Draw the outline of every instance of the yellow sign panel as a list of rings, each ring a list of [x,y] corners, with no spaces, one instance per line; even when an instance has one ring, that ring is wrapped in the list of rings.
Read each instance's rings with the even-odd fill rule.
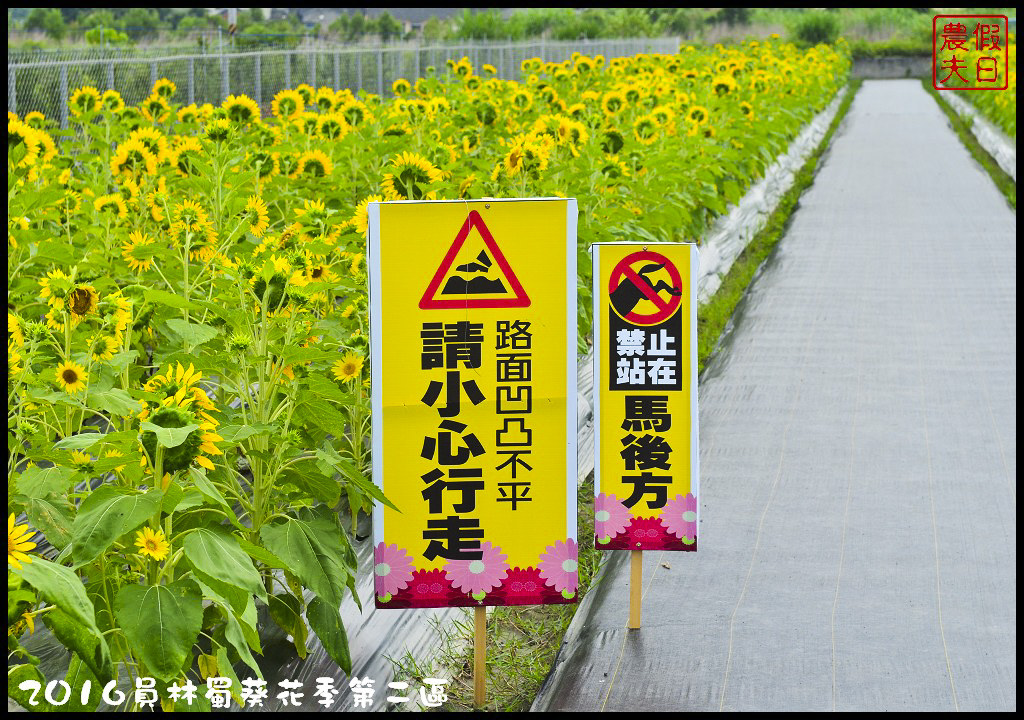
[[[575,601],[577,588],[575,450],[576,430],[576,204],[574,199],[370,203],[369,207],[373,478],[398,511],[378,505],[374,513],[376,607],[389,608],[563,603]]]
[[[696,299],[697,250],[695,245],[611,243],[593,245],[595,424],[595,543],[601,549],[696,550],[699,505],[697,448]]]

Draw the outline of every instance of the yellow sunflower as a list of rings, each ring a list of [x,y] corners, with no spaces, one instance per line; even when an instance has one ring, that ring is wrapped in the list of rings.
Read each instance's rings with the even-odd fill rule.
[[[302,95],[295,90],[286,89],[277,93],[272,100],[272,112],[275,117],[282,121],[286,121],[296,116],[304,110],[305,104]]]
[[[718,74],[712,80],[712,88],[715,93],[720,96],[726,95],[735,90],[737,85],[736,82],[732,76],[727,74]]]
[[[128,178],[139,177],[144,173],[150,175],[157,174],[157,158],[140,139],[129,139],[118,146],[115,156],[111,159],[110,164],[111,173],[116,177],[124,176]]]
[[[180,123],[190,124],[198,122],[200,118],[199,108],[195,104],[191,104],[181,108],[177,112],[177,118]]]
[[[8,311],[8,326],[9,344],[12,343],[17,347],[23,347],[25,343],[25,338],[22,326],[22,322],[17,316]]]
[[[38,130],[42,129],[45,123],[45,116],[42,112],[36,111],[32,111],[24,115],[23,122],[34,129]]]
[[[707,108],[699,105],[692,105],[687,113],[687,119],[692,123],[699,125],[708,121],[709,115]]]
[[[50,305],[56,307],[62,305],[65,298],[72,288],[71,277],[58,268],[48,272],[46,276],[40,280],[40,297],[44,298]]]
[[[88,376],[83,367],[71,361],[66,361],[56,368],[55,375],[58,383],[64,390],[70,394],[74,394],[85,388]]]
[[[321,177],[328,176],[333,172],[333,165],[330,159],[326,154],[319,150],[311,150],[300,155],[295,169],[291,176],[294,179],[303,176]]]
[[[139,140],[157,159],[167,151],[169,144],[166,135],[158,129],[154,127],[143,127],[132,131],[129,136],[129,140]]]
[[[91,340],[93,360],[97,362],[108,360],[112,358],[114,353],[119,349],[119,342],[115,338],[105,335],[96,335]]]
[[[95,311],[98,305],[99,298],[95,289],[90,285],[78,284],[67,296],[65,302],[66,309],[71,313],[73,318],[79,320],[86,315]]]
[[[350,221],[353,228],[361,235],[365,237],[368,230],[368,203],[384,201],[382,195],[371,195],[360,201],[356,208],[353,216]]]
[[[269,218],[268,207],[259,195],[252,195],[248,199],[243,212],[245,219],[249,224],[249,231],[254,237],[261,238],[264,234],[269,226]]]
[[[169,553],[170,545],[161,529],[154,531],[149,527],[145,526],[142,531],[138,531],[135,544],[139,549],[139,554],[143,555],[147,555],[158,561],[165,559]]]
[[[315,96],[315,91],[308,83],[302,83],[295,87],[295,90],[302,98],[305,105],[309,106],[313,104]]]
[[[159,123],[165,122],[171,116],[171,110],[167,100],[163,96],[157,95],[151,95],[140,103],[138,107],[144,117],[148,120]]]
[[[344,137],[348,129],[347,123],[339,116],[332,113],[319,116],[317,123],[317,133],[321,136],[332,140]]]
[[[625,94],[619,91],[608,91],[602,98],[602,107],[605,114],[609,116],[615,115],[625,107],[627,100]]]
[[[154,84],[151,93],[154,95],[167,99],[171,98],[176,92],[176,86],[174,82],[165,77],[157,80]]]
[[[15,167],[29,167],[35,164],[40,154],[40,144],[37,131],[21,121],[16,119],[8,121],[8,155],[10,159],[13,154],[23,153],[17,161]]]
[[[29,563],[33,560],[27,553],[35,548],[36,544],[30,541],[33,534],[28,525],[16,525],[16,517],[13,513],[9,515],[8,528],[8,563],[18,571],[22,568],[21,562]]]
[[[429,199],[425,186],[443,179],[443,173],[431,164],[425,157],[409,152],[404,152],[392,158],[389,164],[392,172],[385,173],[381,186],[387,199],[392,200],[412,199],[416,200]]]
[[[646,145],[650,145],[657,141],[660,134],[660,129],[657,120],[651,115],[645,115],[638,118],[633,124],[634,137],[642,144]]]
[[[104,108],[108,111],[113,113],[117,113],[124,109],[125,105],[123,98],[117,90],[109,89],[103,93],[101,100]]]
[[[334,90],[323,85],[315,94],[314,103],[320,112],[326,113],[332,111],[336,102],[336,94]]]
[[[337,380],[346,382],[358,378],[362,368],[364,360],[362,356],[356,353],[350,351],[343,356],[340,360],[335,362],[332,368],[332,373]]]
[[[153,241],[148,235],[139,231],[132,231],[129,236],[129,241],[122,246],[122,257],[133,271],[140,272],[147,271],[151,268],[153,260],[151,252]]]
[[[212,142],[219,143],[225,141],[229,137],[231,130],[231,121],[226,118],[222,117],[213,120],[207,124],[205,132],[205,137]]]
[[[247,124],[255,122],[259,120],[261,116],[260,108],[256,102],[250,98],[244,95],[229,95],[223,102],[221,106],[226,112],[228,118],[233,122],[240,124]]]
[[[93,112],[99,108],[102,102],[102,97],[97,88],[90,86],[84,86],[74,91],[70,99],[69,104],[72,113],[77,117],[85,113]]]
[[[174,168],[179,176],[186,177],[197,175],[199,171],[194,161],[203,154],[204,150],[200,141],[194,137],[186,137],[177,144],[174,149],[167,151],[166,160],[170,166]]]
[[[127,207],[124,200],[120,194],[110,194],[97,197],[93,203],[95,211],[99,213],[105,212],[114,212],[118,218],[122,219],[126,218],[128,214]]]

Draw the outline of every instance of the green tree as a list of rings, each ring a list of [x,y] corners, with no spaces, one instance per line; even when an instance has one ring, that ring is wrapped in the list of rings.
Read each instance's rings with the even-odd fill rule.
[[[96,10],[85,15],[79,19],[79,23],[82,28],[89,29],[101,27],[108,28],[119,28],[121,24],[115,20],[115,15],[108,9],[104,8]]]
[[[177,25],[178,32],[183,33],[205,30],[209,28],[209,23],[206,17],[197,17],[192,15],[188,15],[180,20]]]
[[[640,8],[618,8],[613,11],[607,11],[604,15],[604,25],[603,32],[605,37],[647,37],[656,35],[657,31],[648,13]]]
[[[344,42],[352,42],[362,38],[370,29],[365,15],[359,12],[350,13],[344,12],[329,26],[328,30]]]
[[[658,30],[658,34],[664,34],[682,36],[691,36],[697,34],[704,22],[701,11],[689,8],[664,8],[657,11],[656,23]]]
[[[376,31],[380,36],[382,41],[387,42],[396,37],[400,37],[403,31],[402,25],[388,12],[384,11],[378,18],[376,24]]]
[[[515,27],[517,23],[511,18],[507,23],[499,10],[493,9],[474,11],[465,8],[458,20],[458,26],[457,37],[465,39],[485,39],[494,40],[509,37],[520,37],[522,32],[516,32]]]
[[[26,19],[24,27],[29,31],[41,31],[55,40],[61,40],[67,35],[67,25],[60,10],[56,8],[45,9],[35,7]]]
[[[159,27],[159,14],[151,8],[131,8],[122,16],[121,21],[124,30],[133,40],[137,41],[142,38],[155,35]]]
[[[575,11],[569,8],[532,8],[524,12],[517,13],[514,17],[519,18],[523,28],[523,36],[527,38],[539,37],[556,25],[570,21],[575,18]]]
[[[598,38],[606,36],[606,12],[595,8],[590,8],[566,18],[564,22],[559,23],[552,28],[551,32],[554,39],[559,40],[569,40]]]
[[[432,43],[440,41],[448,37],[450,30],[449,25],[432,15],[423,25],[422,36],[425,42]]]

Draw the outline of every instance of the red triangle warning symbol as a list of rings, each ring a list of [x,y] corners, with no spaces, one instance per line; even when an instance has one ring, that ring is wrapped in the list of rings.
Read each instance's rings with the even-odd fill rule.
[[[419,303],[419,309],[440,309],[503,308],[528,307],[531,301],[478,212],[474,210],[470,213],[434,275]],[[453,267],[470,234],[475,229],[483,242],[483,249],[474,257],[462,258],[469,261]]]

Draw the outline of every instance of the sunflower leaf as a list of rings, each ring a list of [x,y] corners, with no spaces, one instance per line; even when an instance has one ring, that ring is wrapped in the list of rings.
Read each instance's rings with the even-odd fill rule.
[[[328,603],[340,606],[349,569],[345,565],[340,549],[345,541],[335,523],[324,517],[315,516],[302,519],[289,517],[283,522],[260,528],[260,535],[265,545],[272,553],[286,562],[291,570],[301,580],[303,584]]]
[[[330,605],[320,598],[314,598],[307,607],[306,615],[310,627],[320,640],[321,644],[327,653],[341,669],[350,675],[352,663],[347,635],[341,619],[338,607]]]
[[[265,599],[266,593],[262,580],[248,556],[240,547],[236,539],[226,532],[207,528],[199,528],[187,535],[184,542],[184,554],[194,568],[225,583],[238,587]]]
[[[117,538],[139,526],[159,510],[163,493],[156,488],[143,495],[105,485],[92,492],[82,503],[72,526],[72,555],[77,565],[90,562],[112,545]]]
[[[168,448],[172,448],[177,447],[183,443],[192,432],[199,429],[198,424],[189,424],[179,428],[166,428],[159,426],[147,421],[140,422],[140,431],[145,432],[154,432],[159,445]]]
[[[53,493],[60,493],[67,490],[69,481],[74,472],[72,468],[57,466],[43,468],[35,466],[26,470],[17,477],[15,484],[19,492],[30,498],[38,499]]]
[[[211,340],[218,335],[218,331],[214,328],[207,325],[203,325],[189,322],[179,318],[173,318],[166,321],[167,326],[184,342],[189,344],[193,348]]]
[[[68,436],[53,444],[53,448],[58,449],[81,449],[90,447],[105,437],[105,433],[100,433],[86,432]],[[135,409],[139,408],[136,403]]]
[[[183,665],[191,653],[201,628],[203,615],[202,595],[195,582],[185,579],[167,585],[145,586],[132,584],[122,587],[115,600],[115,615],[124,634],[134,651],[150,673],[161,680],[169,680],[180,675]]]

